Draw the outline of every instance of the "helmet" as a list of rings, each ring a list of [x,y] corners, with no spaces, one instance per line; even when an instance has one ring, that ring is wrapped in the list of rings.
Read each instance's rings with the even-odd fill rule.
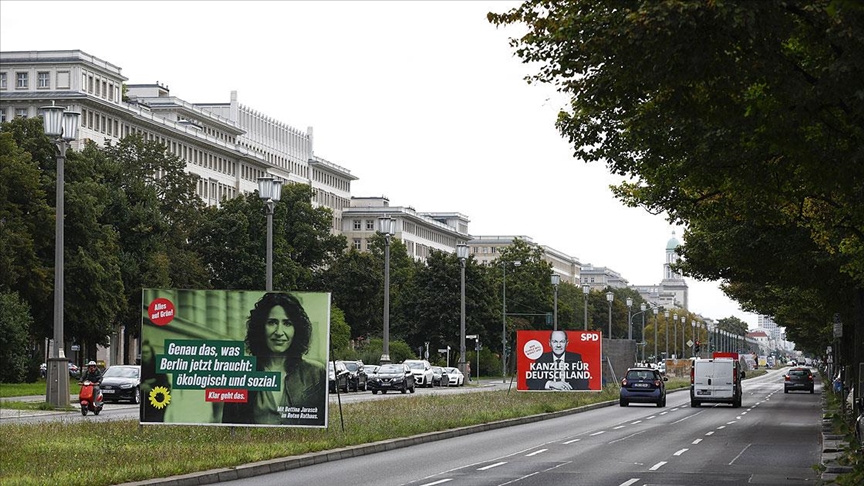
[[[87,364],[88,367],[93,366],[97,366],[97,364],[96,362],[91,360]]]

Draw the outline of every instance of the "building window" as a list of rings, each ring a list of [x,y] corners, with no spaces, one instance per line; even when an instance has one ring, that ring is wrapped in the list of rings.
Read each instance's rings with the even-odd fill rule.
[[[4,89],[3,90],[7,89],[7,73],[3,72],[4,73],[0,73],[0,89]]]
[[[359,250],[357,251],[362,250],[361,243],[361,239],[359,238],[355,238],[354,237],[353,242],[354,249]]]
[[[353,220],[353,228],[356,232],[357,231],[361,230],[361,220]]]
[[[94,80],[92,76],[88,76],[88,78],[87,89],[88,93],[93,93],[93,84]]]
[[[366,220],[366,230],[369,231],[374,231],[374,220]]]
[[[25,108],[16,108],[15,111],[15,117],[18,118],[27,118],[27,109]]]
[[[50,88],[50,72],[37,72],[37,87],[40,89],[45,89]]]
[[[57,80],[56,85],[57,89],[70,89],[70,71],[57,71]]]
[[[16,73],[16,89],[27,89],[29,82],[28,73],[24,72]]]

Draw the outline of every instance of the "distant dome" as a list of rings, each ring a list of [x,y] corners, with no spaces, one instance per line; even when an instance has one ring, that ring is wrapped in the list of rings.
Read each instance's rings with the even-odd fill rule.
[[[666,246],[667,251],[674,250],[680,245],[679,241],[674,236],[675,234],[673,230],[672,236],[673,234],[672,238],[669,239],[667,243],[667,248]]]

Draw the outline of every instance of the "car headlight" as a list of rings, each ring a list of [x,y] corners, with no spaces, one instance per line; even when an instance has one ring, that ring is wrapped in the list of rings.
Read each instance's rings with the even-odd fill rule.
[[[121,384],[120,387],[122,389],[128,389],[133,387],[136,386],[130,383],[123,383],[125,384]]]

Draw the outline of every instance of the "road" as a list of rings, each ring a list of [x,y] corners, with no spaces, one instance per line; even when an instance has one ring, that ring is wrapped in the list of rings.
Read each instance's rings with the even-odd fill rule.
[[[810,467],[820,462],[820,394],[798,393],[783,394],[782,372],[773,371],[764,376],[745,381],[744,405],[737,409],[724,404],[690,409],[688,392],[672,393],[664,410],[648,405],[615,406],[543,421],[412,446],[233,482],[245,485],[334,485],[350,483],[354,486],[412,485],[423,486],[443,485],[494,486],[516,484],[527,486],[566,485],[608,485],[621,486],[659,484],[665,485],[814,484],[819,477]]]

